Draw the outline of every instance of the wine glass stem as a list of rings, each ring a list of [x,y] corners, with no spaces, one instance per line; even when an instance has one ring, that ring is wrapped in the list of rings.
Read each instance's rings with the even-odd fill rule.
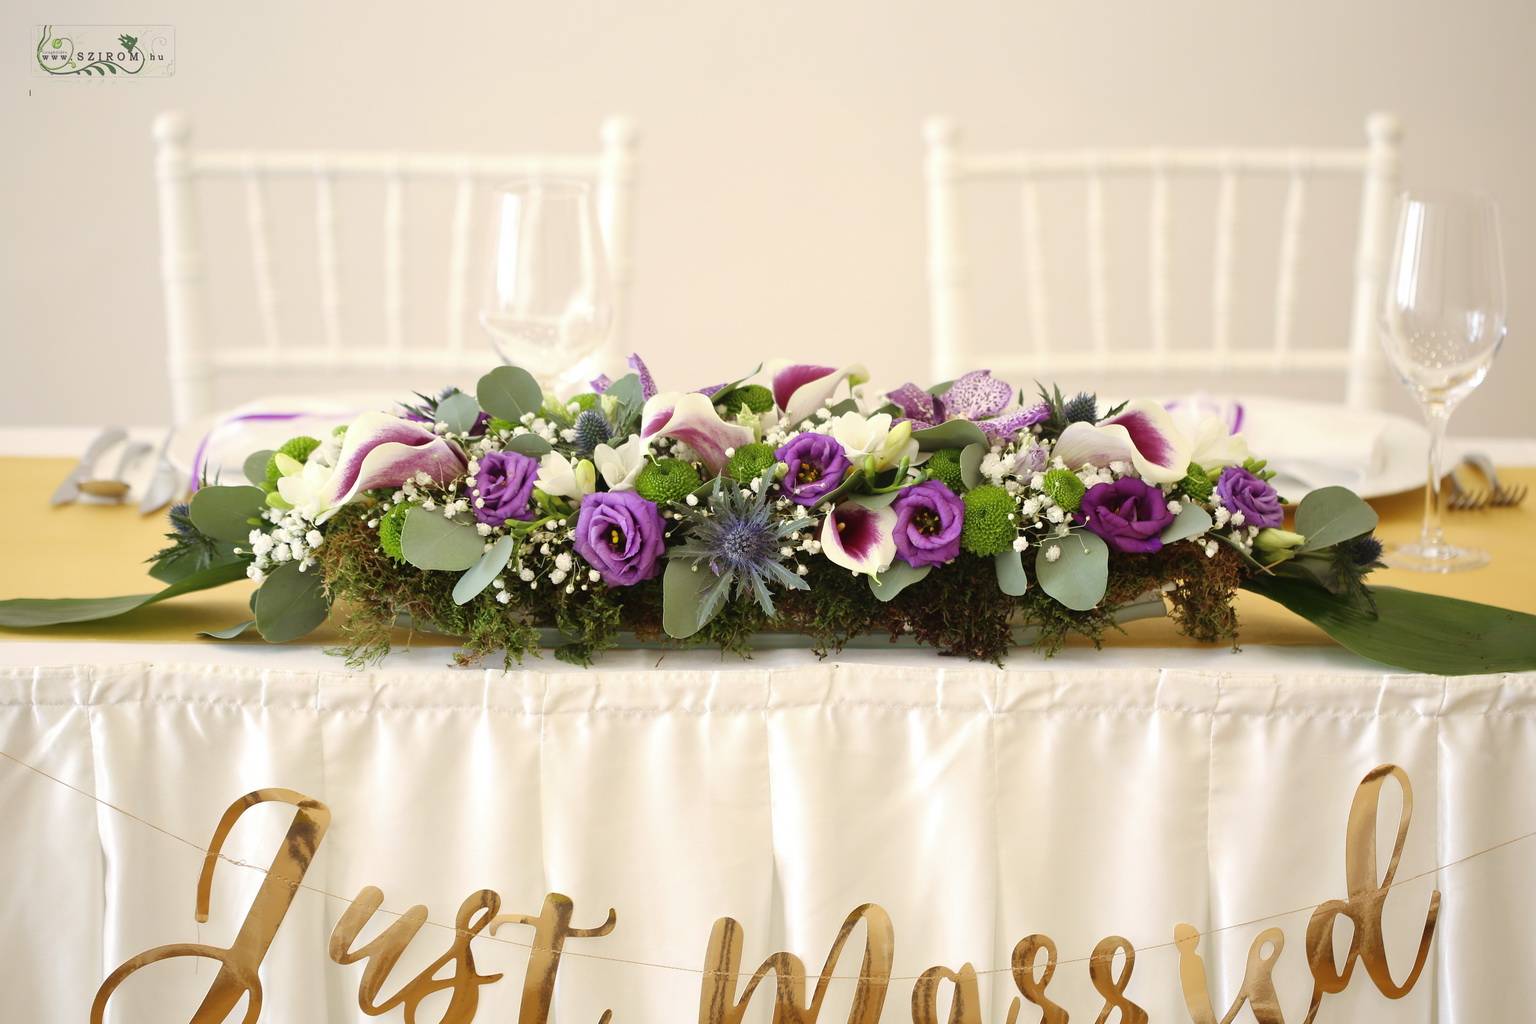
[[[1430,437],[1428,457],[1428,481],[1426,486],[1424,516],[1419,543],[1426,548],[1443,546],[1441,487],[1443,450],[1451,408],[1444,402],[1430,402],[1425,407]]]

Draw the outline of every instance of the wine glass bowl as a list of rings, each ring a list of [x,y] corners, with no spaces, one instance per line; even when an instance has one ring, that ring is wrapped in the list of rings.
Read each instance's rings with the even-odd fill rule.
[[[1441,525],[1439,492],[1445,433],[1451,411],[1485,379],[1505,335],[1505,288],[1497,209],[1491,198],[1477,192],[1420,190],[1405,192],[1399,200],[1395,243],[1382,296],[1380,331],[1386,359],[1424,409],[1431,435],[1424,519],[1418,540],[1388,550],[1385,560],[1388,566],[1447,573],[1487,564],[1487,553],[1447,543]]]
[[[613,320],[613,291],[590,183],[577,180],[533,177],[500,185],[494,193],[485,283],[478,319],[502,359],[530,371],[546,391],[553,391],[564,376],[601,346]]]

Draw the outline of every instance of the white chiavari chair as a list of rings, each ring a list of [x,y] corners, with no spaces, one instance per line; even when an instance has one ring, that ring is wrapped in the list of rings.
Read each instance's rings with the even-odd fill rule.
[[[602,352],[586,362],[607,367],[623,351],[631,261],[632,206],[637,131],[626,117],[612,116],[602,125],[600,149],[580,154],[523,154],[312,151],[196,147],[187,117],[165,112],[154,123],[161,259],[174,422],[184,426],[249,395],[254,380],[265,382],[260,389],[299,393],[327,386],[405,387],[415,392],[451,383],[467,387],[499,361],[477,322],[479,288],[486,252],[482,234],[490,190],[507,178],[537,175],[572,177],[593,181],[616,294],[615,322]]]
[[[979,152],[962,149],[954,122],[934,117],[925,127],[932,374],[940,382],[975,367],[1049,380],[1106,374],[1186,378],[1209,373],[1320,374],[1343,380],[1343,399],[1351,408],[1380,409],[1390,388],[1375,336],[1375,300],[1389,250],[1392,213],[1399,174],[1400,126],[1391,114],[1373,114],[1366,122],[1366,144],[1356,148],[1116,148]],[[978,331],[974,287],[982,261],[972,238],[1004,221],[1018,224],[1018,249],[1004,257],[1017,268],[1001,275],[1000,297],[987,309],[1024,306],[1011,327]],[[965,199],[985,187],[1015,190],[1011,213],[998,216],[994,205],[981,215]],[[1302,309],[1308,285],[1338,292],[1336,318]],[[1327,184],[1344,197],[1337,210],[1317,195]]]

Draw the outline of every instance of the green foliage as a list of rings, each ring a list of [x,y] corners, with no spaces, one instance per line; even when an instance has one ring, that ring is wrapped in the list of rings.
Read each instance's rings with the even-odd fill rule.
[[[744,407],[753,414],[760,414],[772,410],[775,406],[774,398],[770,390],[763,385],[751,384],[734,388],[722,394],[718,392],[714,397],[715,404],[725,409],[727,415],[735,415]]]
[[[1178,489],[1197,501],[1206,502],[1210,500],[1213,493],[1215,482],[1200,465],[1192,462],[1188,466],[1185,477],[1177,484]]]
[[[964,550],[979,556],[990,557],[1010,548],[1018,535],[1015,523],[1016,504],[1012,496],[1001,486],[986,484],[966,492],[963,497],[965,508],[960,544]]]
[[[635,488],[640,496],[659,505],[680,500],[701,486],[703,481],[697,469],[689,463],[675,458],[662,458],[646,466],[637,477]]]

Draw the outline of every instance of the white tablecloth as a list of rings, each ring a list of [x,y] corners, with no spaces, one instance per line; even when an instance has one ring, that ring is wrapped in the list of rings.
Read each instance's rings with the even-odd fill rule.
[[[615,909],[610,935],[568,940],[555,991],[555,1020],[628,1024],[697,1019],[706,943],[717,918],[741,922],[746,975],[777,949],[800,955],[814,979],[845,916],[870,901],[890,912],[897,941],[883,1021],[909,1020],[912,979],[934,965],[978,970],[983,1020],[1002,1022],[1017,990],[1007,970],[1015,943],[1036,932],[1052,937],[1062,960],[1046,993],[1080,1021],[1092,1021],[1105,1002],[1090,983],[1086,959],[1105,936],[1122,935],[1138,952],[1125,993],[1157,1022],[1187,1020],[1172,937],[1180,921],[1199,927],[1218,1019],[1236,994],[1251,943],[1270,926],[1285,935],[1275,974],[1285,1020],[1303,1020],[1312,987],[1304,950],[1311,909],[1345,895],[1344,831],[1357,785],[1378,764],[1399,764],[1413,783],[1412,818],[1385,914],[1389,965],[1400,983],[1411,966],[1433,889],[1444,894],[1428,968],[1406,999],[1388,1002],[1360,968],[1346,992],[1324,998],[1318,1021],[1497,1021],[1536,1001],[1527,959],[1536,928],[1536,792],[1536,675],[1450,679],[1344,671],[1247,672],[1239,656],[1217,669],[1032,666],[1004,671],[911,654],[853,657],[817,667],[790,653],[717,668],[630,652],[594,674],[455,672],[407,667],[360,675],[302,667],[137,663],[0,669],[0,752],[0,780],[7,826],[0,840],[0,957],[8,1021],[85,1021],[100,982],[129,957],[169,942],[231,943],[262,874],[228,862],[216,868],[208,923],[193,920],[196,881],[214,826],[231,802],[251,790],[284,786],[325,802],[334,819],[263,963],[264,1021],[356,1021],[361,963],[342,967],[326,957],[331,930],[362,886],[379,886],[386,911],[424,904],[431,918],[380,990],[388,996],[447,950],[456,909],[476,889],[495,889],[504,913],[538,914],[547,892],[573,899],[572,927],[596,927]],[[115,992],[110,1021],[190,1020],[219,964],[185,957],[144,967]],[[478,1021],[516,1020],[530,928],[512,925],[473,941],[477,971],[507,977],[480,987]],[[258,869],[271,862],[294,808],[265,803],[242,818],[222,852]],[[1399,789],[1383,787],[1376,870],[1385,871],[1399,824]],[[833,982],[821,1021],[846,1021],[853,983]],[[865,935],[861,926],[832,973],[856,975]],[[746,1019],[766,1022],[770,978]],[[440,993],[417,1020],[440,1020],[448,1000]],[[380,912],[359,943],[390,922]]]

